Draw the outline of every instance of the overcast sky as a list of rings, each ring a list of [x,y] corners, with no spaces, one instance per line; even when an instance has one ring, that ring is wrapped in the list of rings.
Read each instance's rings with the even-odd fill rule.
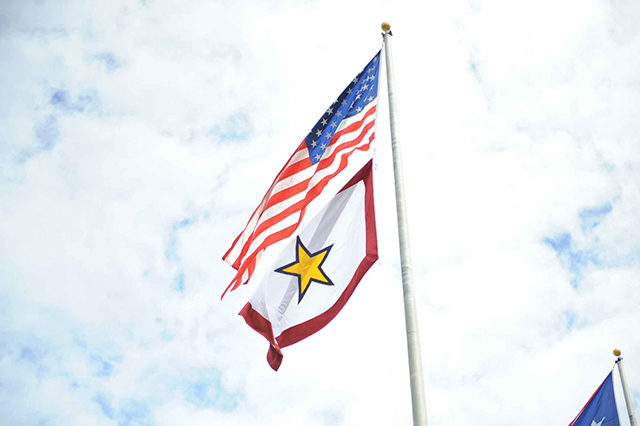
[[[569,424],[614,365],[613,347],[621,347],[637,414],[640,410],[640,60],[640,3],[620,0],[388,1],[60,1],[2,0],[0,8],[0,423],[10,425],[406,425],[412,422],[395,214],[385,69],[381,68],[375,183],[380,257],[337,318],[318,334],[284,350],[284,363],[276,374],[266,363],[267,342],[236,315],[256,287],[249,284],[219,300],[235,271],[221,259],[281,167],[328,106],[381,47],[380,22],[391,21],[401,144],[403,151],[429,422],[431,426]],[[628,424],[619,382],[615,376],[622,425]]]

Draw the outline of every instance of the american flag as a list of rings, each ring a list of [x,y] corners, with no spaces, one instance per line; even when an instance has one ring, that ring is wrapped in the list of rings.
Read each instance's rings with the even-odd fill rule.
[[[237,273],[222,295],[248,282],[263,252],[267,247],[292,235],[300,224],[308,204],[318,196],[332,179],[344,177],[346,183],[351,176],[344,176],[350,156],[355,152],[368,152],[371,159],[373,152],[371,147],[375,134],[380,54],[380,50],[367,65],[352,81],[326,111],[295,151],[278,175],[252,215],[246,226],[223,257],[226,262],[236,269]]]

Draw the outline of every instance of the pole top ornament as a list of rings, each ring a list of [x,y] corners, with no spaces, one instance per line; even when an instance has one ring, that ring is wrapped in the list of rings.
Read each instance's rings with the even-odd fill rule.
[[[617,348],[613,350],[614,357],[615,356],[620,356],[621,354],[621,350]]]
[[[381,29],[385,32],[389,32],[391,28],[391,25],[387,22],[383,22],[381,25]]]

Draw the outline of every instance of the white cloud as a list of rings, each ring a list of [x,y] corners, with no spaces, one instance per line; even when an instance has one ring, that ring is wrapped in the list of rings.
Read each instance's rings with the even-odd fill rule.
[[[327,106],[380,46],[378,23],[388,19],[394,27],[393,45],[429,418],[431,425],[538,424],[572,420],[608,371],[613,346],[622,347],[630,384],[636,395],[640,386],[637,282],[640,265],[640,240],[634,231],[639,216],[638,81],[638,6],[597,2],[456,2],[434,5],[397,2],[176,3],[168,1],[84,3],[10,2],[0,7],[0,50],[4,77],[0,89],[0,296],[0,347],[2,418],[13,423],[86,424],[408,424],[411,418],[385,88],[381,88],[376,186],[380,258],[343,311],[325,330],[285,350],[282,370],[272,373],[265,359],[268,344],[236,315],[253,289],[246,286],[219,303],[219,295],[234,274],[220,259],[285,160]],[[611,205],[592,228],[585,228],[581,212]],[[591,256],[581,264],[579,281],[570,259],[577,255]],[[548,243],[563,236],[567,249]]]

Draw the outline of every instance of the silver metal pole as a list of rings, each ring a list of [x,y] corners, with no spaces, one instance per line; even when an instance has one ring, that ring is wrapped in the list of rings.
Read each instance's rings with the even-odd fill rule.
[[[397,115],[394,86],[394,74],[391,56],[390,31],[390,24],[384,22],[382,26],[385,50],[391,135],[393,158],[398,226],[404,301],[405,317],[408,351],[413,417],[413,426],[427,426],[427,420],[420,346],[413,280],[413,273],[411,263],[408,225],[405,202],[404,188],[398,132]]]
[[[619,349],[614,349],[613,353],[617,357],[616,364],[617,364],[626,404],[631,426],[637,426],[637,421],[634,412],[633,404],[631,398],[627,383],[622,361],[621,352]]]

